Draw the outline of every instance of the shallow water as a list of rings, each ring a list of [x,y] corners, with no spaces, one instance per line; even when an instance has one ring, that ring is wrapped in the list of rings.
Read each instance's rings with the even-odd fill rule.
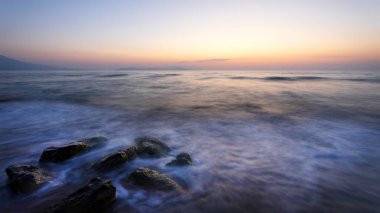
[[[7,187],[7,178],[5,172],[0,172],[0,212],[39,211],[73,191],[95,176],[109,177],[117,188],[117,201],[110,207],[109,212],[121,212],[125,210],[145,212],[238,212],[293,212],[297,211],[318,212],[324,211],[359,212],[377,212],[380,207],[380,78],[380,72],[316,71],[105,71],[0,71],[0,167],[4,170],[7,166],[18,163],[29,163],[36,164],[43,149],[49,146],[62,144],[86,137],[101,135],[108,137],[110,141],[106,147],[79,156],[62,164],[49,168],[58,179],[30,196],[12,196]],[[134,138],[146,135],[160,138],[174,148],[170,156],[159,159],[137,159],[110,173],[96,174],[88,168],[91,163],[116,150],[134,144]],[[187,192],[180,196],[122,187],[122,179],[139,166],[154,168],[173,177],[186,188]],[[194,166],[183,168],[168,168],[164,165],[182,151],[189,152],[194,160]]]

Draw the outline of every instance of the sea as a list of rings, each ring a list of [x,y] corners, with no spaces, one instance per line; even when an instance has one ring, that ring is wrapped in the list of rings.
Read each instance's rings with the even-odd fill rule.
[[[301,71],[293,70],[271,71],[164,70],[92,71],[0,71],[0,212],[39,212],[86,184],[91,179],[98,176],[111,180],[117,191],[116,199],[105,212],[380,212],[380,71]],[[56,179],[30,195],[15,195],[10,191],[5,170],[8,166],[16,164],[28,164],[39,165],[38,161],[43,149],[95,136],[105,136],[110,140],[105,147],[88,152],[61,163],[48,167]],[[135,138],[149,136],[166,142],[172,149],[168,156],[156,159],[137,158],[108,173],[98,173],[91,170],[90,165],[107,155],[135,144]],[[124,181],[133,170],[140,167],[152,168],[173,178],[186,190],[183,194],[177,194],[125,187]],[[194,165],[185,167],[169,167],[165,165],[182,152],[190,153]]]

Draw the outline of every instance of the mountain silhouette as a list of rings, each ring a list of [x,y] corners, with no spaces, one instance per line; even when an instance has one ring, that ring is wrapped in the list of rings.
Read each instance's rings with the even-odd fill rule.
[[[0,70],[68,70],[67,68],[57,67],[47,65],[37,64],[30,63],[21,61],[14,59],[12,59],[2,55],[0,55]]]

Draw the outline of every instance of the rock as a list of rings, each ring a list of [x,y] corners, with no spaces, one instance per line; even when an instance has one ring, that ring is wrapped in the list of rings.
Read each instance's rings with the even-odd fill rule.
[[[75,192],[71,194],[66,197],[60,202],[52,206],[45,210],[45,213],[77,213],[98,212],[104,208],[114,200],[116,195],[116,188],[112,184],[110,180],[104,180],[98,177],[93,179],[85,186],[79,189]]]
[[[77,142],[82,142],[86,144],[87,145],[89,149],[98,148],[104,145],[105,145],[108,140],[106,137],[99,136],[95,136],[97,137],[85,138],[80,140]]]
[[[136,149],[135,145],[124,150],[121,150],[116,153],[106,156],[98,162],[93,165],[93,167],[95,170],[102,171],[106,171],[116,167],[128,161],[135,159],[137,152],[137,147]]]
[[[175,191],[179,192],[183,191],[182,187],[176,183],[176,182],[166,175],[158,172],[152,169],[146,168],[138,168],[130,174],[127,181],[135,185],[140,186],[144,188],[149,189],[161,191]]]
[[[54,179],[46,171],[36,167],[32,165],[12,165],[14,166],[9,166],[5,171],[7,175],[9,180],[9,184],[12,190],[17,193],[30,193],[35,191],[51,180]]]
[[[170,166],[187,166],[192,165],[192,160],[189,154],[187,153],[180,153],[180,154],[176,156],[176,159],[172,161],[165,165]]]
[[[144,137],[136,139],[138,148],[137,147],[137,152],[139,156],[144,157],[150,157],[157,158],[162,157],[167,155],[171,150],[165,143],[157,139],[152,138],[148,137]]]
[[[85,143],[81,142],[74,142],[72,143],[66,144],[61,146],[49,147],[44,150],[41,156],[39,161],[42,162],[61,162],[71,158],[76,155],[86,150],[88,147]]]
[[[64,161],[69,159],[73,157],[78,154],[88,150],[102,146],[107,140],[106,138],[102,137],[95,137],[91,138],[88,138],[60,146],[55,146],[46,148],[41,155],[40,160],[38,161],[43,162],[56,162],[55,163]]]

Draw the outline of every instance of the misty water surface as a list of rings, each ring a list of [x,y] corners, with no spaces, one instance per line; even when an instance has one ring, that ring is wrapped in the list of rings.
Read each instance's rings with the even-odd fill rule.
[[[128,210],[147,212],[250,212],[254,211],[269,212],[321,211],[364,212],[376,212],[380,207],[380,72],[315,71],[108,71],[0,71],[0,165],[3,171],[9,165],[20,163],[38,164],[39,156],[44,148],[77,140],[81,138],[102,135],[111,139],[105,148],[84,154],[50,169],[58,179],[32,195],[24,196],[13,196],[7,188],[7,178],[5,172],[0,172],[0,212],[17,212],[26,208],[32,211],[38,211],[88,182],[93,176],[102,176],[110,179],[117,188],[117,200],[110,208],[110,212],[121,212]],[[158,159],[137,159],[110,173],[98,174],[88,169],[91,163],[114,151],[134,144],[134,138],[145,135],[156,137],[167,142],[173,149],[170,156]],[[187,193],[178,196],[122,187],[122,179],[139,166],[154,168],[173,177],[187,189]],[[164,165],[182,151],[189,152],[194,161],[194,166],[182,168],[169,168]]]

